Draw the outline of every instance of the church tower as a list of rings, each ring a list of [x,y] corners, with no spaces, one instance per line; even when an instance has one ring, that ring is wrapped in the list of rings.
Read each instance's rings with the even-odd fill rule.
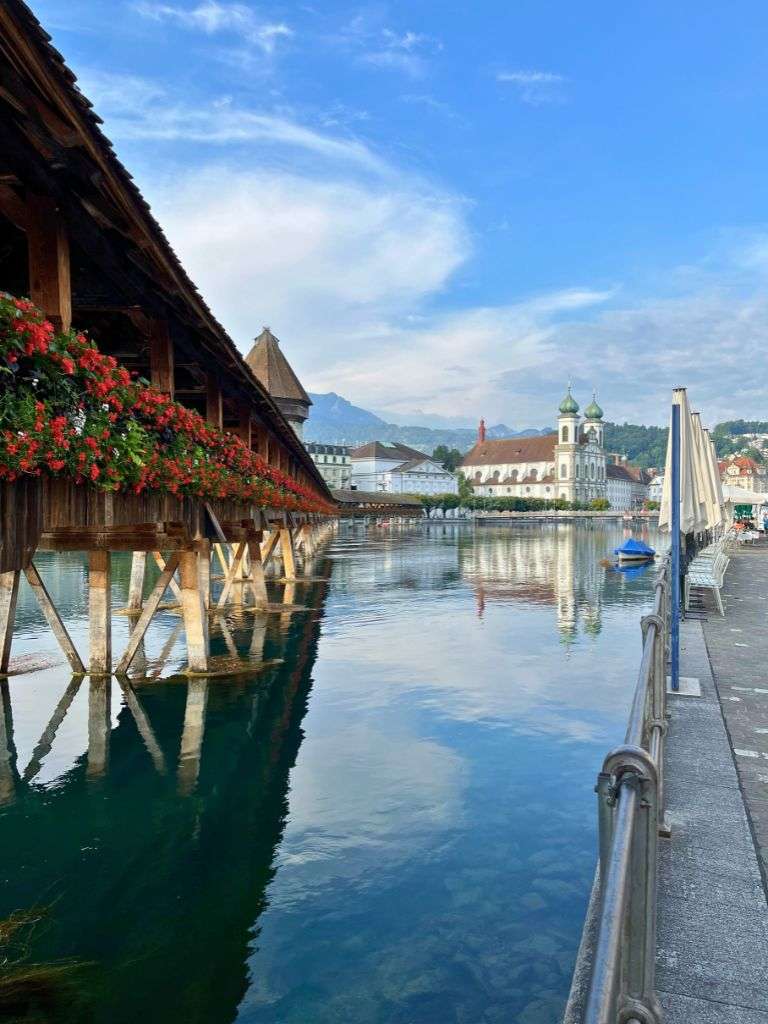
[[[584,433],[587,439],[587,450],[585,468],[589,464],[589,498],[605,498],[607,489],[606,474],[606,460],[604,448],[604,435],[603,412],[596,399],[596,393],[593,392],[592,402],[585,409]]]
[[[570,383],[566,394],[559,406],[558,427],[558,438],[555,447],[555,493],[557,498],[572,501],[576,500],[578,488],[577,473],[580,420],[578,404],[571,394]]]

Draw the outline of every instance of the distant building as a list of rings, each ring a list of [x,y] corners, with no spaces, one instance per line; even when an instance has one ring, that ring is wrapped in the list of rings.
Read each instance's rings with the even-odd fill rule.
[[[606,467],[606,497],[613,509],[620,510],[631,510],[641,508],[649,496],[649,484],[650,476],[647,472],[629,464],[624,456],[616,455],[609,455]]]
[[[371,442],[351,451],[352,487],[362,491],[381,491],[391,493],[436,494],[458,494],[458,480],[456,475],[446,470],[430,456],[402,444],[386,444],[379,442]]]
[[[768,491],[768,474],[764,465],[758,463],[752,458],[742,455],[731,455],[718,464],[722,482],[733,486],[737,486],[751,491],[760,493]]]
[[[648,485],[648,500],[661,504],[664,482],[664,473],[657,473],[652,476]]]
[[[246,362],[273,399],[282,413],[301,439],[303,435],[303,425],[309,415],[310,399],[280,348],[279,340],[273,335],[269,327],[264,327],[246,358]]]
[[[305,446],[310,456],[330,489],[347,489],[351,487],[352,468],[350,455],[351,450],[348,446],[314,443],[306,443]]]
[[[606,457],[603,445],[604,434],[603,411],[597,403],[595,395],[585,410],[583,422],[569,387],[559,409],[557,433],[542,436],[491,440],[486,439],[484,420],[480,424],[477,442],[459,466],[477,495],[500,497],[524,497],[585,502],[606,497]]]

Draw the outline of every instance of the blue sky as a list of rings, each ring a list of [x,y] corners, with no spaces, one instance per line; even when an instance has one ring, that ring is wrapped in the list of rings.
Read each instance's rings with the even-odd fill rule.
[[[271,325],[305,384],[401,419],[417,411],[474,422],[480,415],[518,427],[548,425],[568,377],[583,402],[595,386],[610,419],[663,423],[671,386],[687,385],[706,422],[739,415],[768,417],[764,380],[768,334],[767,44],[768,14],[763,4],[509,2],[311,3],[258,4],[205,0],[40,0],[32,4],[105,121],[106,129],[204,295],[244,352],[263,324]]]

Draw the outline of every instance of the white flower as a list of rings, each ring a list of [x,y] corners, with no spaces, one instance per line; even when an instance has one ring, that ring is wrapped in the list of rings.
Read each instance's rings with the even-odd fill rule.
[[[101,407],[103,412],[109,412],[110,407],[108,404],[104,403]]]

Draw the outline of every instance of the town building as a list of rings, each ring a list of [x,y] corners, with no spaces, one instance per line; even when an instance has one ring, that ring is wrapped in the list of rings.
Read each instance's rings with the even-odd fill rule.
[[[246,358],[248,365],[273,399],[285,418],[295,431],[300,439],[303,435],[303,425],[308,417],[312,402],[283,353],[278,339],[273,335],[269,327],[264,327]]]
[[[651,477],[648,486],[648,491],[647,495],[648,500],[661,504],[664,484],[664,473],[656,472]]]
[[[650,477],[647,471],[638,468],[629,464],[625,456],[613,455],[608,456],[606,467],[606,497],[612,509],[621,510],[632,510],[642,508],[649,496],[648,487]]]
[[[352,487],[362,491],[381,491],[391,493],[434,494],[458,494],[458,478],[430,456],[404,445],[395,443],[387,444],[375,441],[354,449],[351,453]]]
[[[559,409],[557,432],[540,436],[490,440],[486,438],[485,425],[481,419],[477,442],[464,458],[459,467],[478,495],[500,497],[522,497],[587,502],[606,497],[606,456],[603,445],[604,437],[603,411],[597,403],[595,395],[584,411],[583,420],[569,387]]]
[[[768,474],[764,465],[757,462],[752,458],[744,455],[731,455],[718,463],[722,482],[733,486],[737,486],[755,492],[760,493],[768,491]]]
[[[324,480],[332,490],[347,489],[351,487],[352,468],[350,455],[351,450],[348,446],[316,443],[305,443],[305,447]]]

